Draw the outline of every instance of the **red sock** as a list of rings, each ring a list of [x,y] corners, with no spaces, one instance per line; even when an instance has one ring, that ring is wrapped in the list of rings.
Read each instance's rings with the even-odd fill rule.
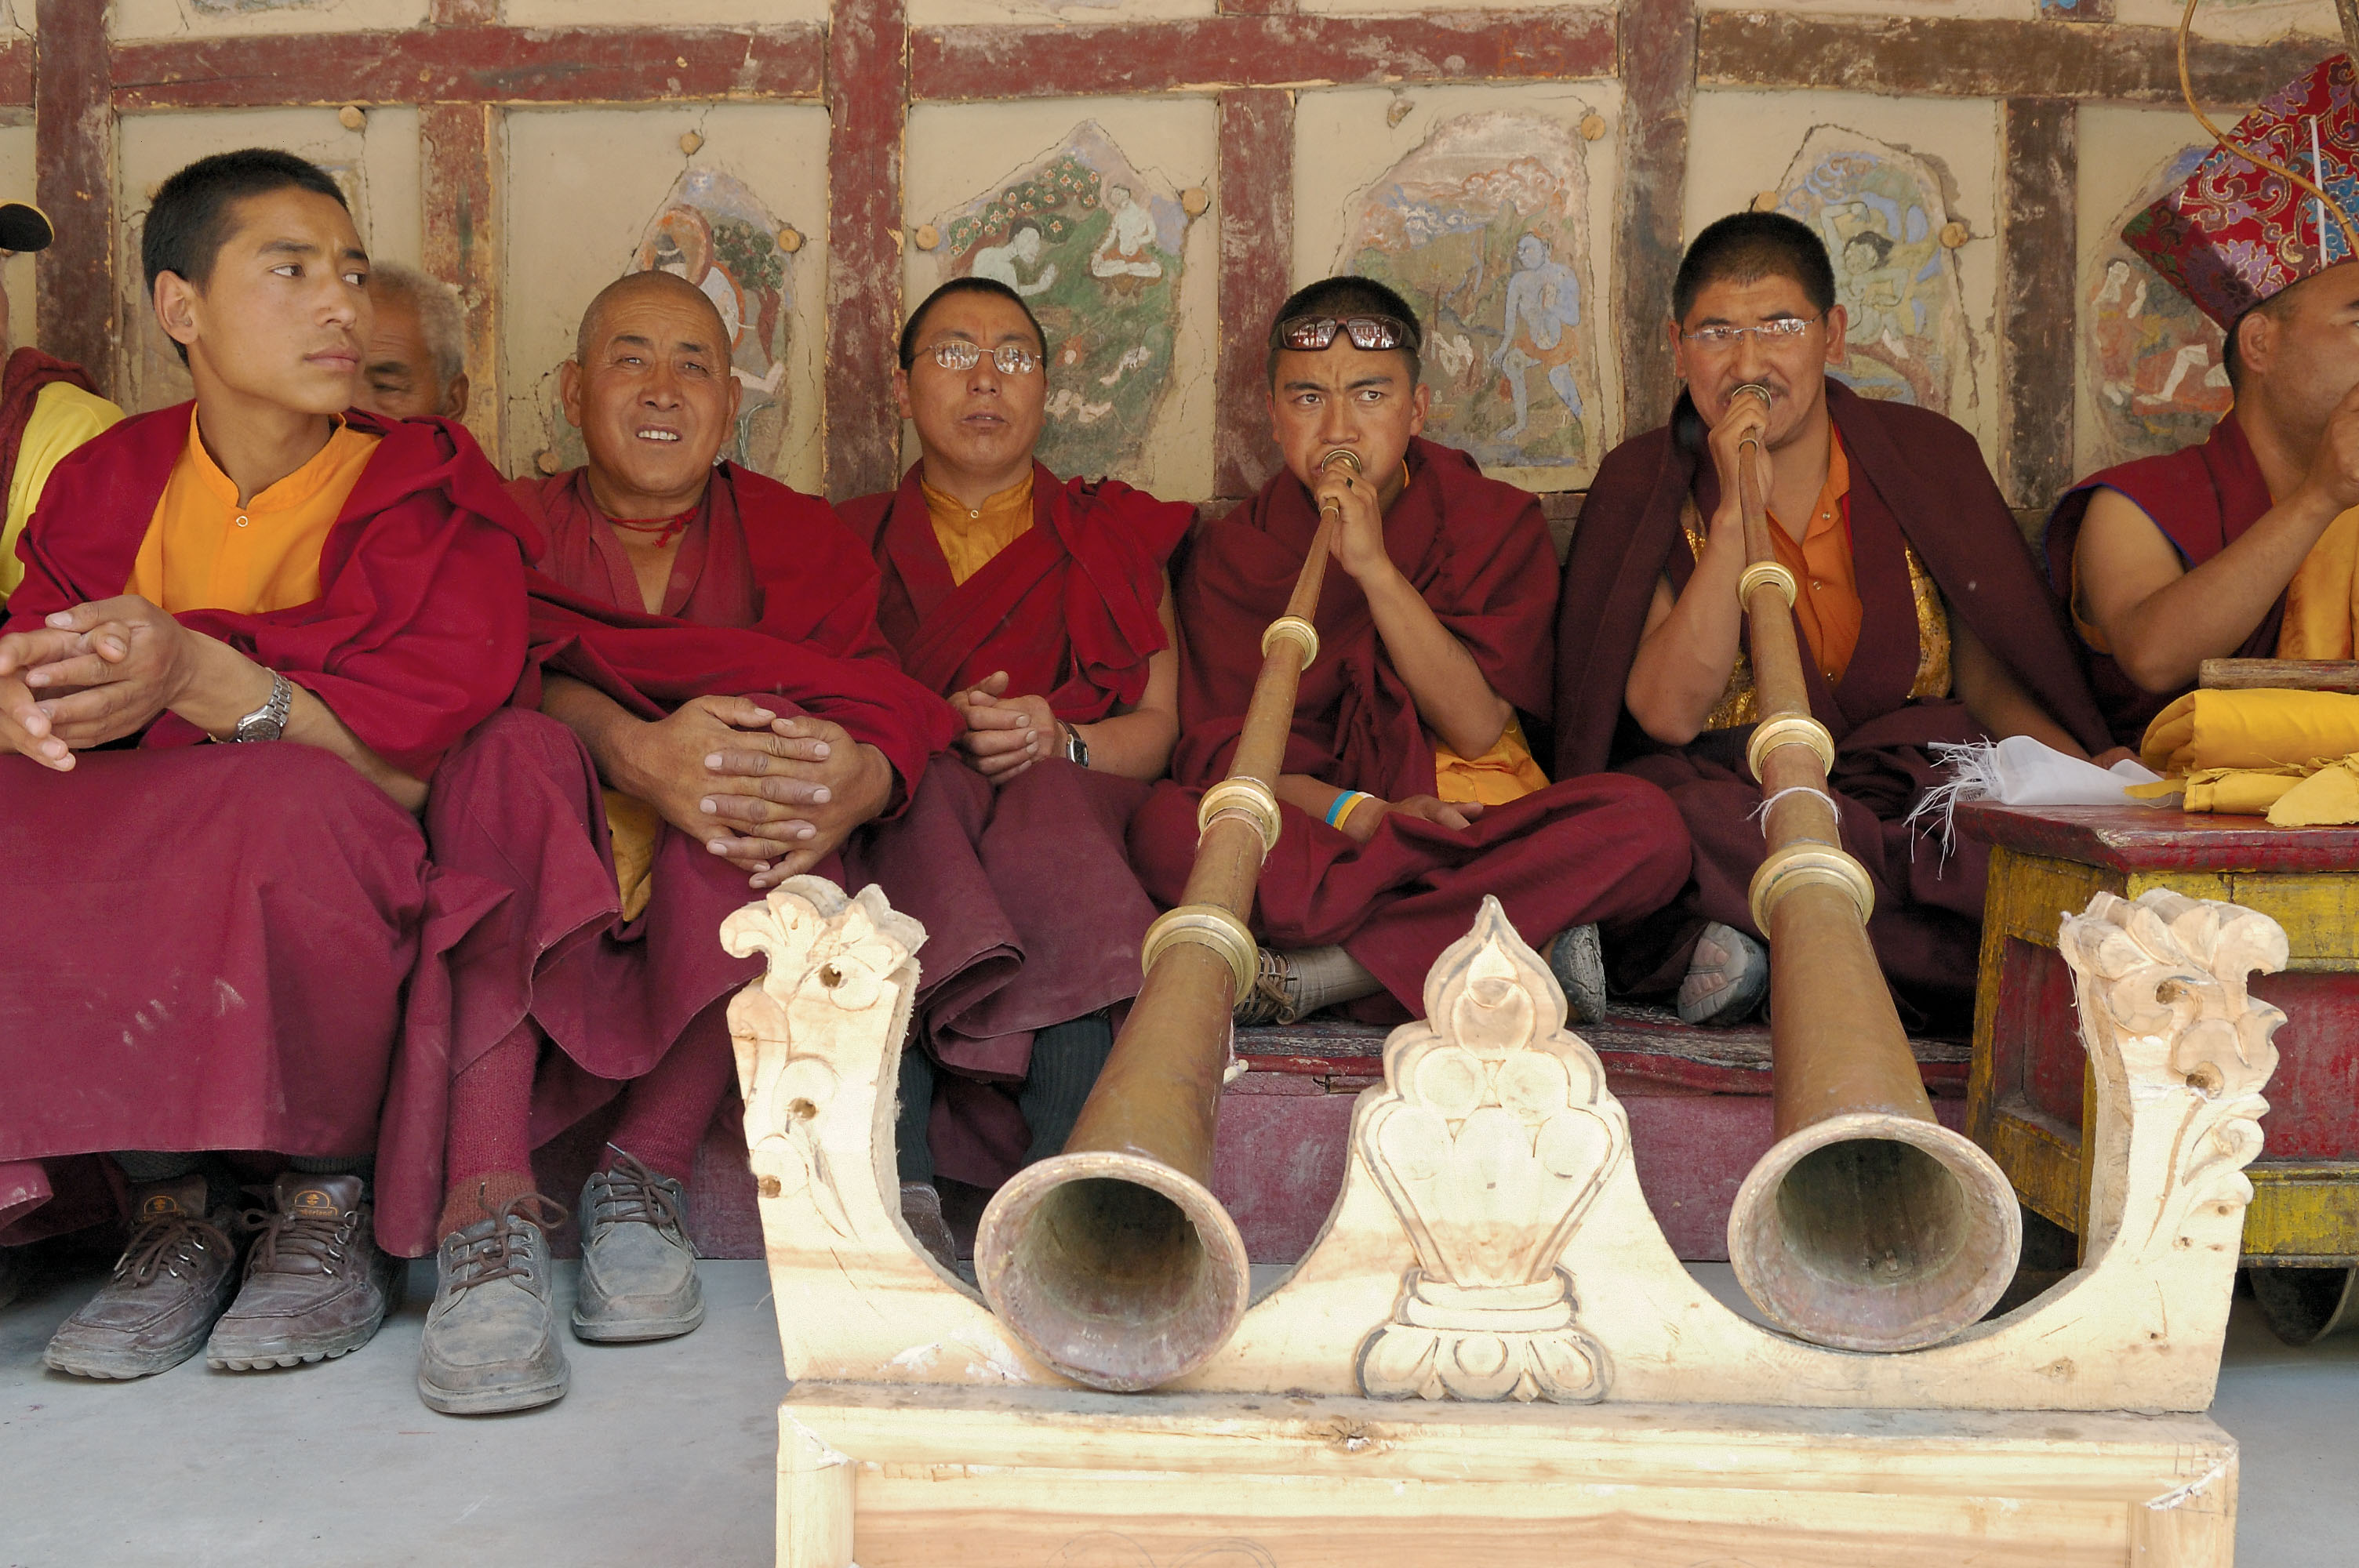
[[[734,1050],[728,1028],[725,998],[712,1004],[688,1025],[657,1065],[625,1092],[621,1116],[609,1139],[609,1147],[628,1152],[658,1174],[690,1183],[696,1151],[736,1075]]]
[[[528,1130],[532,1090],[541,1039],[537,1028],[527,1018],[492,1049],[455,1076],[452,1084],[446,1148],[446,1196],[437,1232],[444,1237],[483,1219],[486,1204],[495,1212],[515,1196],[536,1190],[531,1168]]]

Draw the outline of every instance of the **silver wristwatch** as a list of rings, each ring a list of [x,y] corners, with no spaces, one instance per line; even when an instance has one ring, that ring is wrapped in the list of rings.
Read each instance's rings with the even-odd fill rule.
[[[239,719],[229,740],[234,742],[274,741],[280,739],[291,710],[295,686],[285,675],[273,671],[269,696],[262,706]]]
[[[1090,753],[1087,744],[1081,736],[1077,727],[1067,723],[1065,730],[1064,754],[1067,760],[1085,768],[1090,766]]]

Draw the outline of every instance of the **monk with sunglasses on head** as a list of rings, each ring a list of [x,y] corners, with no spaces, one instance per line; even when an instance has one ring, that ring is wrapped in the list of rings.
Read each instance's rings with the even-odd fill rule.
[[[1180,903],[1195,852],[1198,797],[1230,771],[1261,656],[1262,633],[1283,611],[1325,509],[1338,513],[1331,565],[1313,616],[1319,652],[1303,674],[1278,787],[1282,832],[1262,871],[1252,925],[1261,947],[1256,989],[1238,1008],[1239,1022],[1287,1022],[1335,1004],[1390,1019],[1419,1012],[1427,969],[1495,894],[1526,940],[1546,950],[1576,1005],[1603,1006],[1594,923],[1647,913],[1673,897],[1688,872],[1687,836],[1661,791],[1625,776],[1549,783],[1525,740],[1525,722],[1549,717],[1556,565],[1536,497],[1484,477],[1467,455],[1421,438],[1431,395],[1419,380],[1421,331],[1407,302],[1375,281],[1345,276],[1315,283],[1285,302],[1269,337],[1269,412],[1284,466],[1253,499],[1201,533],[1175,587],[1184,652],[1174,784],[1161,786],[1134,821],[1130,846],[1148,890],[1165,903]]]

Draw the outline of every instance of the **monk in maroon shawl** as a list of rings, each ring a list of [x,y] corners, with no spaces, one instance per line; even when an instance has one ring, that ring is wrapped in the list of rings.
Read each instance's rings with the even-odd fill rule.
[[[419,1389],[431,1409],[464,1414],[527,1408],[561,1398],[571,1379],[549,1296],[547,1229],[563,1212],[533,1190],[534,1146],[620,1095],[606,1159],[581,1195],[584,1259],[572,1332],[583,1340],[647,1341],[692,1331],[704,1311],[684,1213],[695,1148],[734,1081],[726,1001],[761,966],[723,952],[718,926],[755,892],[806,871],[844,881],[838,849],[849,831],[903,801],[952,728],[950,708],[901,674],[875,624],[876,570],[826,504],[716,458],[736,422],[726,332],[708,297],[674,276],[655,271],[619,279],[592,302],[561,384],[566,416],[583,430],[587,467],[510,488],[549,540],[531,584],[534,677],[522,690],[542,712],[510,710],[479,730],[446,767],[427,813],[438,862],[506,881],[512,897],[457,953],[455,1037],[436,1299],[421,1342]],[[403,1203],[402,1224],[426,1219],[429,1206]]]
[[[1710,225],[1690,245],[1676,281],[1671,343],[1685,386],[1671,424],[1622,444],[1603,463],[1576,527],[1559,624],[1557,764],[1568,773],[1610,766],[1661,784],[1677,802],[1695,844],[1694,878],[1669,909],[1612,933],[1615,987],[1641,996],[1676,990],[1687,1022],[1734,1022],[1750,1014],[1767,988],[1767,949],[1747,909],[1747,885],[1764,853],[1757,784],[1744,759],[1756,712],[1736,587],[1745,553],[1734,480],[1740,440],[1757,436],[1756,461],[1778,554],[1802,588],[1794,611],[1813,711],[1837,742],[1832,785],[1846,846],[1868,871],[1877,901],[1867,932],[1909,1014],[1954,1025],[1971,1015],[1986,863],[1981,851],[1913,833],[1904,819],[1938,776],[1930,745],[2027,733],[2074,756],[2103,749],[2105,735],[2057,611],[1971,436],[1937,414],[1858,397],[1825,374],[1844,358],[1844,322],[1823,244],[1811,229],[1778,214],[1742,213]]]
[[[1593,923],[1658,908],[1685,879],[1689,853],[1676,811],[1658,789],[1620,776],[1549,783],[1525,743],[1519,714],[1548,717],[1555,563],[1536,498],[1485,478],[1464,455],[1419,439],[1431,396],[1419,380],[1419,327],[1407,304],[1382,284],[1348,276],[1315,283],[1288,300],[1272,328],[1269,368],[1272,427],[1287,468],[1195,543],[1177,589],[1184,655],[1176,784],[1160,787],[1133,822],[1132,852],[1150,893],[1177,903],[1194,859],[1198,795],[1231,768],[1268,623],[1281,614],[1326,506],[1341,515],[1315,619],[1320,652],[1303,676],[1278,789],[1283,831],[1262,871],[1253,924],[1264,945],[1256,994],[1240,1004],[1240,1021],[1263,1022],[1384,992],[1375,1011],[1417,1010],[1428,968],[1494,893],[1527,939],[1548,951],[1577,1005],[1603,1004]],[[1358,457],[1359,473],[1321,462],[1338,449]]]
[[[368,324],[365,255],[333,180],[289,154],[252,150],[203,159],[165,182],[145,227],[145,265],[159,324],[186,353],[197,401],[118,424],[59,465],[19,550],[27,567],[0,646],[0,816],[17,852],[0,858],[0,887],[19,914],[0,959],[0,1239],[20,1242],[56,1226],[42,1206],[64,1156],[108,1152],[131,1180],[132,1240],[111,1281],[57,1331],[48,1363],[87,1377],[126,1378],[165,1369],[205,1345],[216,1368],[290,1366],[343,1354],[368,1340],[395,1294],[396,1264],[373,1239],[367,1172],[435,1162],[446,1054],[447,990],[440,955],[486,903],[430,869],[415,812],[444,752],[512,691],[525,652],[523,522],[466,432],[435,419],[392,425],[346,410]],[[204,1151],[259,1151],[292,1159],[264,1208],[245,1213],[253,1248],[232,1237],[233,1173]]]
[[[879,619],[908,672],[952,701],[964,721],[957,752],[969,765],[932,769],[906,818],[864,837],[851,852],[855,874],[876,881],[930,932],[911,1049],[902,1054],[897,1155],[906,1217],[945,1248],[934,1174],[994,1188],[1022,1164],[1060,1152],[1113,1043],[1108,1009],[1137,993],[1140,947],[1154,912],[1123,847],[1131,815],[1167,766],[1177,730],[1178,662],[1164,564],[1194,513],[1115,481],[1060,482],[1033,457],[1045,417],[1048,348],[1037,321],[1016,292],[990,278],[948,282],[913,313],[902,334],[895,393],[923,449],[897,491],[859,499],[842,510],[883,571]],[[948,953],[939,933],[961,932],[978,951]]]
[[[27,346],[16,349],[0,367],[0,499],[5,499],[5,517],[0,517],[0,605],[23,575],[15,546],[40,498],[48,475],[64,456],[124,416],[117,406],[96,395],[85,371]],[[0,253],[39,252],[51,243],[55,236],[46,215],[30,204],[0,201]],[[0,345],[9,339],[10,301],[0,288]],[[0,1303],[11,1293],[0,1275]]]

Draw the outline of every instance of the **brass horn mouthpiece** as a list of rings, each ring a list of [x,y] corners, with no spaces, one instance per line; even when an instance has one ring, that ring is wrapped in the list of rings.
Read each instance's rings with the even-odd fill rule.
[[[1322,472],[1340,462],[1347,466],[1354,476],[1364,472],[1363,465],[1356,453],[1347,449],[1338,447],[1330,450],[1321,458],[1319,466]]]
[[[1750,382],[1737,385],[1730,395],[1732,402],[1737,396],[1749,395],[1758,399],[1766,407],[1771,406],[1774,400],[1772,392],[1763,384]]]

